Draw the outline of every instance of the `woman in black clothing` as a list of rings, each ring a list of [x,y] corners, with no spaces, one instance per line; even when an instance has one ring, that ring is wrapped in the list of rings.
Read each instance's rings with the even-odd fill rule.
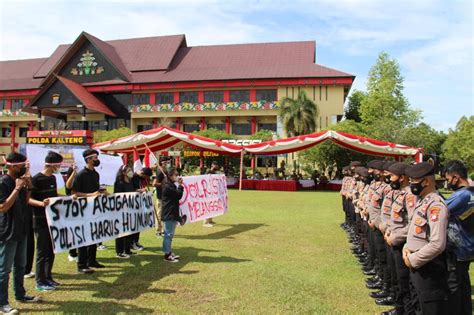
[[[115,183],[114,184],[114,193],[132,192],[136,191],[131,181],[134,173],[130,167],[126,165],[122,165],[117,174]],[[115,243],[117,258],[129,258],[131,254],[136,254],[131,251],[131,239],[134,234],[122,237],[116,239]]]

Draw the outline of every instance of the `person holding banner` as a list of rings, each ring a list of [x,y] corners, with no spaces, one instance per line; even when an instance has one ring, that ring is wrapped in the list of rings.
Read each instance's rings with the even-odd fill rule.
[[[24,274],[26,262],[27,248],[27,230],[29,229],[31,213],[28,204],[28,200],[30,197],[31,179],[24,174],[27,172],[26,161],[26,157],[18,153],[10,153],[6,158],[6,164],[8,169],[7,174],[0,177],[0,312],[10,314],[15,314],[19,312],[9,305],[8,297],[9,275],[13,267],[13,276],[15,299],[20,302],[27,303],[34,303],[42,300],[38,297],[26,295],[24,286]]]
[[[156,191],[157,202],[155,206],[156,232],[156,237],[161,237],[163,233],[163,225],[161,220],[162,202],[161,203],[162,197],[162,191],[163,185],[166,180],[169,167],[170,169],[171,163],[169,157],[161,157],[159,165],[156,170],[157,174],[154,180],[153,185]]]
[[[56,178],[54,174],[59,172],[63,157],[56,152],[50,151],[45,158],[45,166],[43,171],[35,175],[32,180],[32,189],[31,196],[28,203],[33,208],[33,226],[36,238],[36,289],[39,291],[50,291],[54,290],[60,284],[52,279],[52,272],[55,256],[52,245],[52,242],[46,217],[45,208],[49,203],[49,198],[58,197]]]
[[[75,161],[68,169],[66,177],[65,190],[67,196],[70,196],[72,193],[72,189],[75,178],[77,174],[77,167]],[[69,250],[68,260],[71,262],[76,262],[76,264],[78,260],[78,256],[77,249],[76,248]]]
[[[117,174],[116,181],[114,184],[114,193],[133,192],[136,190],[132,184],[131,180],[134,174],[132,169],[128,165],[123,165],[119,170]],[[130,258],[130,255],[137,254],[131,251],[131,244],[134,234],[130,235],[124,236],[115,239],[116,257],[124,259]]]
[[[163,250],[164,256],[164,260],[170,262],[179,262],[179,257],[172,252],[172,240],[174,236],[177,223],[183,221],[180,215],[179,206],[179,202],[183,195],[184,190],[183,179],[179,177],[176,169],[171,169],[168,174],[168,179],[163,186],[162,199],[162,209],[161,218],[164,224]],[[179,186],[175,186],[177,182]]]
[[[72,196],[75,200],[79,197],[91,197],[96,196],[102,193],[106,193],[106,191],[100,192],[100,178],[99,174],[94,168],[100,165],[100,161],[98,158],[99,152],[92,149],[88,149],[83,152],[83,156],[86,163],[85,168],[78,173],[72,187]],[[97,245],[96,244],[83,247],[78,248],[78,273],[83,274],[93,273],[91,272],[95,271],[91,268],[104,268],[105,266],[97,262],[96,257],[97,249]]]
[[[208,174],[220,174],[219,170],[220,168],[217,161],[213,161],[211,165],[211,168],[205,173]],[[204,227],[212,227],[216,224],[211,217],[210,219],[206,219],[203,224]]]
[[[136,192],[144,192],[148,190],[150,179],[152,175],[152,170],[148,167],[143,167],[142,169],[134,173],[133,177],[131,178],[131,182]],[[136,233],[132,235],[132,243],[131,248],[134,250],[140,251],[145,248],[139,242],[140,233]]]

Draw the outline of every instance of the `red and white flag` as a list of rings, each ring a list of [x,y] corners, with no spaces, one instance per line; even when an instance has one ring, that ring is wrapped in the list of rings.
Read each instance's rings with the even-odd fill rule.
[[[158,161],[154,153],[148,148],[147,148],[145,152],[145,156],[143,162],[144,166],[150,168],[156,166],[158,163]]]
[[[137,150],[135,149],[134,148],[133,157],[134,162],[133,165],[133,170],[134,172],[138,172],[143,169],[143,165],[141,161]]]

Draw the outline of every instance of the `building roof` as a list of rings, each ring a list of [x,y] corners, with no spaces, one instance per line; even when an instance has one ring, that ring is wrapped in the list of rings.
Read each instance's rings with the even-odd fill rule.
[[[103,41],[87,33],[83,32],[78,38],[85,37],[105,55],[117,69],[121,73],[132,83],[200,81],[247,79],[286,78],[317,78],[354,77],[353,75],[315,64],[315,41],[220,45],[187,47],[185,35],[176,35]],[[67,58],[71,45],[59,45],[49,58],[6,61],[0,61],[0,90],[10,90],[39,88],[43,80],[64,61],[62,57]],[[102,85],[106,82],[96,82],[97,85]]]

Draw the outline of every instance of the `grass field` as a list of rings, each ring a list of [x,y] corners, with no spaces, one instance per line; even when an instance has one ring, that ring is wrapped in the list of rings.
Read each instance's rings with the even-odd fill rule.
[[[66,254],[57,255],[54,270],[56,280],[63,284],[57,291],[46,293],[34,292],[34,279],[25,279],[27,290],[44,298],[46,302],[36,305],[17,305],[10,295],[11,302],[23,312],[85,313],[94,314],[133,313],[248,313],[256,314],[295,313],[340,314],[377,314],[386,309],[375,305],[364,285],[364,277],[356,260],[350,253],[346,235],[339,226],[343,219],[339,194],[330,192],[296,192],[230,191],[230,213],[216,219],[218,224],[212,228],[205,228],[197,223],[178,228],[173,246],[176,253],[182,256],[180,263],[172,264],[163,261],[161,251],[161,239],[157,239],[152,230],[142,233],[141,242],[147,249],[128,260],[120,260],[115,257],[113,242],[108,242],[109,250],[98,252],[98,260],[109,266],[91,275],[75,275],[75,263],[68,262]]]

